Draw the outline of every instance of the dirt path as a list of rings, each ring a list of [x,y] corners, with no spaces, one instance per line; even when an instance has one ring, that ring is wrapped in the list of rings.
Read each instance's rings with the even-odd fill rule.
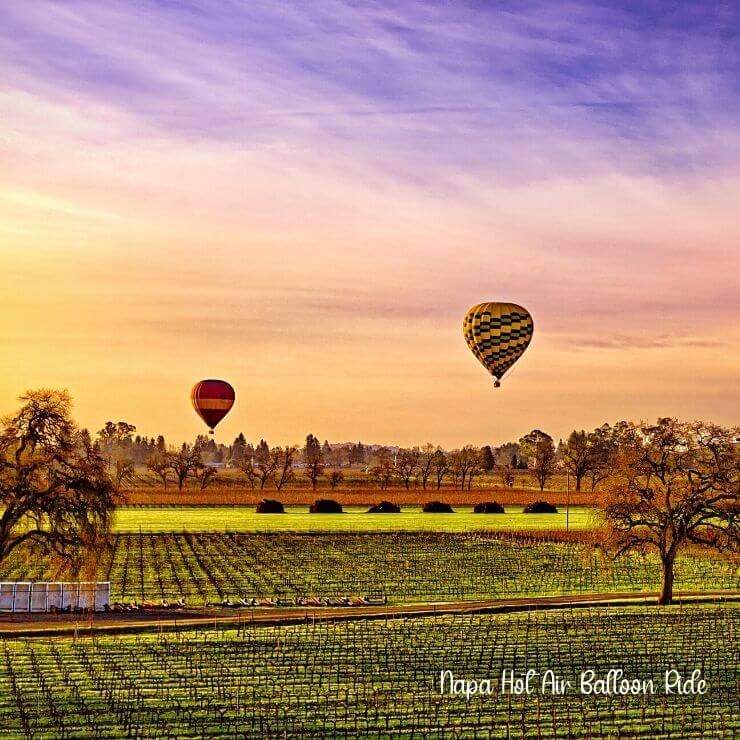
[[[127,613],[99,613],[86,618],[79,615],[19,614],[0,614],[0,637],[39,637],[136,633],[173,631],[212,625],[224,628],[250,624],[271,625],[284,625],[316,620],[374,619],[452,614],[508,612],[535,609],[549,609],[597,606],[622,606],[654,603],[658,596],[657,592],[611,593],[585,594],[472,601],[388,605],[361,607],[297,607],[226,609],[189,609],[174,611],[159,611],[151,610]],[[712,591],[708,592],[679,592],[675,598],[680,602],[740,601],[740,592]]]

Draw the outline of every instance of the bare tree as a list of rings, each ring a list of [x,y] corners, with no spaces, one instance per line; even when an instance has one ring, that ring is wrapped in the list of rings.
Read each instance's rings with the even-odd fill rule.
[[[546,433],[537,428],[520,439],[520,455],[526,459],[529,467],[533,472],[541,491],[543,491],[548,479],[554,474],[556,467],[556,451],[552,438]]]
[[[146,467],[162,481],[165,490],[166,492],[169,480],[170,462],[169,458],[166,453],[156,452],[147,457],[145,463]]]
[[[468,445],[459,450],[455,451],[449,455],[449,465],[453,475],[453,480],[456,485],[459,481],[461,491],[465,489],[467,483],[469,488],[472,484],[472,476],[481,469],[481,459],[478,450],[472,446]]]
[[[484,456],[481,450],[471,447],[469,450],[469,464],[467,474],[467,486],[468,490],[471,490],[474,477],[483,471],[485,463]]]
[[[575,481],[575,490],[580,492],[582,481],[591,469],[593,465],[593,449],[589,442],[588,434],[584,431],[572,431],[563,449],[563,463],[565,467],[573,477]]]
[[[312,489],[316,490],[319,478],[320,478],[324,471],[325,466],[320,456],[319,456],[306,463],[305,474],[312,484]]]
[[[341,484],[344,479],[344,474],[340,471],[336,470],[332,470],[328,478],[331,489],[334,490],[337,486]]]
[[[294,457],[297,451],[296,447],[285,446],[285,448],[279,447],[275,448],[270,452],[275,466],[274,483],[279,492],[283,487],[294,479],[295,475],[293,468],[293,463]]]
[[[168,453],[169,468],[174,472],[178,486],[178,490],[182,490],[185,483],[188,477],[196,472],[202,465],[198,450],[184,444],[178,452]]]
[[[412,449],[400,449],[396,458],[395,469],[400,479],[404,484],[407,490],[409,489],[414,476],[418,469],[421,454],[417,447]]]
[[[118,459],[115,464],[114,478],[116,490],[120,490],[124,485],[134,482],[136,477],[135,472],[135,468],[133,460],[127,459]]]
[[[515,480],[515,469],[511,462],[505,462],[498,465],[497,468],[504,486],[511,488],[514,486]]]
[[[436,482],[437,491],[441,489],[444,478],[449,473],[449,468],[447,456],[443,450],[439,449],[435,452],[432,466],[434,471]]]
[[[457,488],[462,474],[462,462],[461,455],[459,450],[453,450],[447,454],[447,459],[448,471],[452,478],[453,487]]]
[[[106,543],[114,506],[114,489],[106,470],[106,461],[90,444],[89,438],[78,433],[70,417],[71,399],[66,391],[42,389],[28,392],[19,398],[23,405],[16,414],[3,418],[0,437],[0,562],[24,542],[79,565],[84,552],[100,548]]]
[[[254,466],[251,456],[242,456],[235,459],[235,463],[237,467],[246,478],[252,490],[254,490],[257,477],[257,472]]]
[[[278,465],[278,461],[275,456],[269,454],[265,457],[260,457],[257,461],[255,472],[256,477],[260,482],[260,490],[264,490],[265,487],[268,481],[273,480]]]
[[[590,481],[591,492],[595,490],[597,485],[607,479],[612,473],[621,442],[621,438],[629,425],[624,422],[621,422],[613,427],[606,423],[588,435],[588,441],[591,451],[590,468],[587,475]]]
[[[535,446],[532,468],[541,491],[543,491],[549,479],[554,475],[556,468],[556,450],[552,439],[548,437],[544,439],[540,439]]]
[[[194,470],[193,475],[199,484],[200,490],[205,490],[217,477],[217,469],[209,465],[202,464]]]
[[[668,604],[672,602],[675,560],[680,550],[690,543],[718,549],[731,549],[737,553],[740,533],[737,520],[740,491],[740,452],[736,440],[740,434],[740,428],[728,429],[704,423],[685,424],[664,417],[654,425],[636,425],[632,443],[622,447],[605,510],[605,518],[612,531],[613,544],[617,555],[630,550],[640,551],[657,550],[661,559],[663,575],[659,604]]]
[[[423,489],[426,490],[428,482],[432,475],[434,468],[434,459],[437,448],[429,442],[421,450],[419,462],[419,476],[421,480]]]
[[[382,459],[380,463],[371,469],[371,474],[376,483],[378,484],[382,491],[392,482],[395,472],[392,462],[388,459]]]

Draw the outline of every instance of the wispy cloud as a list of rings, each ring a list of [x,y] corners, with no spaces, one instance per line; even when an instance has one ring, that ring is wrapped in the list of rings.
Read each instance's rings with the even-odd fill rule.
[[[254,377],[280,377],[258,398],[266,425],[284,399],[283,419],[316,413],[302,383],[312,376],[311,392],[327,406],[354,408],[364,376],[375,378],[372,414],[376,439],[397,426],[400,407],[455,443],[490,434],[489,418],[496,418],[501,437],[551,422],[555,433],[565,432],[564,398],[583,426],[621,412],[626,395],[643,404],[651,394],[665,405],[654,413],[704,413],[686,401],[703,356],[711,353],[713,386],[702,391],[721,412],[731,406],[720,389],[737,386],[740,251],[737,220],[740,6],[695,1],[618,4],[586,1],[462,2],[317,0],[313,2],[38,0],[0,3],[0,269],[9,286],[0,293],[0,339],[10,350],[0,356],[0,402],[33,382],[78,384],[92,409],[104,398],[154,408],[174,373],[180,384],[214,364],[248,387]],[[449,421],[477,390],[481,371],[467,354],[460,332],[460,317],[471,304],[486,299],[515,300],[531,309],[537,329],[527,362],[516,368],[523,394],[509,406],[501,393],[474,431],[451,432]],[[337,437],[357,436],[366,417],[343,414]],[[137,380],[147,372],[159,377],[160,390],[142,391]],[[643,372],[625,379],[624,368],[638,355]],[[571,402],[588,392],[593,403]]]
[[[309,5],[199,2],[134,4],[125,2],[21,3],[4,5],[2,63],[6,79],[25,90],[66,100],[105,102],[137,116],[145,127],[192,139],[216,139],[268,146],[291,140],[364,157],[365,165],[404,179],[420,171],[443,180],[465,171],[517,182],[604,170],[648,173],[689,172],[732,166],[740,150],[735,125],[738,111],[737,32],[739,11],[728,5],[710,8],[700,3],[621,7],[581,2],[535,2],[517,6],[472,3],[434,4],[418,2],[360,4],[323,0]]]
[[[723,342],[715,340],[668,335],[638,336],[631,336],[614,334],[601,337],[572,337],[564,339],[563,344],[568,347],[578,349],[598,349],[621,350],[644,349],[650,350],[655,349],[663,349],[676,347],[697,348],[714,348],[722,346]]]

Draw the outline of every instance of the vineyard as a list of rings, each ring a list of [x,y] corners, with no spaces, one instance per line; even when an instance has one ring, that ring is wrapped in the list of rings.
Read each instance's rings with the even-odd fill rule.
[[[430,500],[442,498],[460,506],[471,506],[482,501],[495,500],[505,504],[524,505],[543,498],[564,507],[567,501],[580,505],[593,506],[599,503],[601,496],[599,492],[585,491],[567,493],[564,480],[561,487],[548,489],[543,492],[536,488],[524,488],[518,482],[515,488],[502,487],[491,481],[479,481],[469,491],[446,485],[439,490],[433,487],[425,489],[418,487],[407,488],[395,486],[382,489],[371,483],[347,482],[335,489],[321,484],[316,492],[308,485],[296,488],[294,483],[279,491],[273,486],[252,489],[237,478],[230,479],[226,473],[219,473],[215,481],[205,489],[191,483],[180,490],[171,485],[166,491],[161,485],[136,484],[121,491],[122,502],[126,505],[143,506],[235,506],[254,505],[263,497],[279,498],[286,505],[308,505],[318,496],[334,498],[347,506],[366,506],[388,499],[405,506],[420,506]]]
[[[475,615],[365,621],[307,623],[296,626],[262,627],[245,624],[237,630],[179,633],[139,637],[51,640],[8,640],[0,644],[0,726],[7,735],[31,737],[291,737],[295,736],[498,737],[555,737],[734,738],[740,731],[740,718],[735,710],[739,687],[736,635],[740,622],[740,610],[730,605],[571,610],[489,616]],[[587,667],[602,675],[615,666],[623,669],[629,678],[655,679],[656,695],[581,695],[577,678]],[[573,682],[573,687],[564,697],[540,692],[516,696],[499,690],[502,670],[522,671],[531,668],[541,673],[549,669]],[[699,668],[710,690],[704,695],[664,695],[663,674],[673,668],[686,675]],[[493,693],[469,697],[440,692],[440,672],[446,670],[463,679],[492,679]]]
[[[285,603],[307,596],[332,597],[350,595],[383,597],[396,602],[441,601],[598,592],[656,590],[660,583],[660,566],[657,558],[632,555],[612,560],[607,554],[576,539],[558,541],[557,537],[533,536],[522,533],[387,532],[383,533],[119,533],[114,537],[111,551],[101,553],[93,566],[95,580],[111,580],[114,601],[185,598],[192,606],[242,597],[274,597]],[[677,561],[676,586],[678,590],[738,590],[738,560],[686,554]],[[0,580],[60,580],[69,576],[63,566],[46,558],[32,558],[18,550],[0,568]]]

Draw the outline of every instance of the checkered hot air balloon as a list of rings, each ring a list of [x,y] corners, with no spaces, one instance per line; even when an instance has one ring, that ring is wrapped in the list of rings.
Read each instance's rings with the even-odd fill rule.
[[[499,302],[487,302],[478,304],[469,309],[464,319],[463,326],[464,337],[472,352],[495,379],[494,387],[499,387],[501,377],[523,354],[530,342],[533,334],[533,319],[526,309],[516,304]]]
[[[208,426],[213,435],[215,426],[223,419],[233,406],[235,398],[234,388],[227,382],[222,380],[208,379],[196,383],[191,392],[191,399],[196,412]]]

